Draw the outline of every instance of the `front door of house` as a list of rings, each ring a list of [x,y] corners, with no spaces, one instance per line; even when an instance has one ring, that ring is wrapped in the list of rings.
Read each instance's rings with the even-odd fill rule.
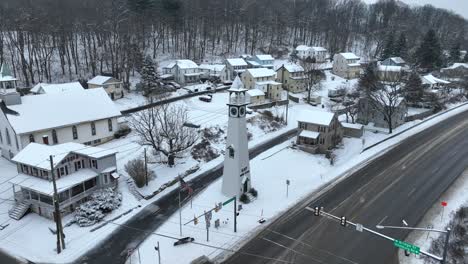
[[[248,192],[248,183],[249,179],[248,178],[244,181],[243,192],[246,193]]]

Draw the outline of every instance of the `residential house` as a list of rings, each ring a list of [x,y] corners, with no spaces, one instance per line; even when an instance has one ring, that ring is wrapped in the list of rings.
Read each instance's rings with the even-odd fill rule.
[[[258,89],[262,91],[265,95],[265,99],[268,99],[272,101],[276,101],[281,100],[282,88],[281,89],[282,84],[276,81],[276,73],[274,70],[266,68],[257,68],[253,69],[247,69],[242,75],[242,80],[246,89]]]
[[[468,76],[468,63],[455,63],[450,66],[441,70],[441,75],[445,78],[455,81],[459,81],[461,79],[465,76]]]
[[[377,68],[377,75],[380,81],[388,82],[392,82],[401,81],[401,80],[405,73],[404,68],[401,66],[397,66],[383,65],[380,63],[378,63]]]
[[[174,80],[179,83],[184,84],[199,82],[201,73],[197,64],[190,60],[184,60],[177,60],[164,67],[163,68],[163,74],[171,74],[174,76]]]
[[[274,67],[274,59],[271,55],[267,54],[263,54],[261,55],[257,55],[253,56],[253,60],[249,60],[250,63],[252,61],[256,63],[253,67],[255,68],[257,67],[261,67],[271,69],[275,68]]]
[[[199,70],[201,74],[201,77],[207,79],[211,80],[213,79],[217,79],[223,82],[227,81],[229,79],[226,65],[222,64],[202,64],[199,66]]]
[[[405,61],[400,57],[390,57],[392,58],[388,58],[381,62],[381,65],[386,66],[398,66],[403,67],[407,66]]]
[[[308,58],[315,59],[315,62],[322,63],[320,62],[325,62],[327,59],[327,49],[326,49],[322,47],[311,47],[304,45],[300,45],[296,47],[296,51],[298,52],[298,57],[303,60]]]
[[[119,177],[116,164],[116,151],[82,145],[77,143],[67,143],[50,146],[36,143],[31,143],[16,155],[12,160],[17,166],[18,175],[9,180],[13,187],[15,205],[9,212],[9,216],[14,219],[19,220],[29,209],[33,212],[50,219],[54,219],[54,206],[53,202],[54,188],[52,180],[52,172],[56,180],[56,188],[58,193],[59,209],[65,215],[74,211],[77,206],[88,199],[93,192],[101,188],[116,187]],[[50,156],[53,156],[53,166],[50,162]]]
[[[353,53],[339,53],[334,55],[333,68],[333,73],[343,78],[347,79],[351,79],[358,78],[360,75],[361,70],[361,66],[359,62],[360,58]]]
[[[388,128],[388,123],[387,118],[382,109],[390,107],[393,107],[393,113],[391,117],[392,124],[392,128],[396,128],[404,123],[407,113],[407,105],[403,98],[398,98],[398,100],[394,102],[388,102],[384,104],[381,102],[370,102],[369,99],[361,98],[359,101],[359,109],[356,120],[359,123],[366,125],[370,123],[373,123],[375,127]]]
[[[82,143],[86,145],[95,145],[114,139],[114,134],[117,130],[117,119],[121,114],[115,105],[110,99],[103,88],[87,89],[88,90],[25,96],[21,97],[17,92],[8,90],[0,92],[0,111],[0,145],[2,156],[10,159],[30,143],[34,142],[49,145],[54,145],[69,142]]]
[[[242,58],[230,58],[225,61],[228,78],[230,80],[234,80],[235,78],[236,77],[241,75],[246,70],[248,65],[246,61]]]
[[[427,74],[429,75],[422,76],[421,79],[423,86],[424,86],[428,89],[432,90],[435,89],[442,89],[446,87],[447,85],[451,83],[451,82],[440,79],[436,77],[431,74]]]
[[[361,124],[357,124],[342,122],[341,124],[343,128],[345,138],[346,137],[359,138],[363,136],[364,132],[364,126]]]
[[[249,102],[249,104],[254,105],[263,103],[265,100],[265,94],[262,90],[258,89],[251,89],[246,92],[247,102]]]
[[[340,143],[343,137],[343,129],[335,113],[311,110],[304,110],[299,114],[298,122],[299,134],[297,138],[297,145],[303,150],[312,153],[326,153],[337,146],[336,145]]]
[[[80,83],[78,82],[72,82],[68,83],[52,84],[43,83],[39,83],[33,87],[30,91],[31,93],[36,94],[43,94],[48,93],[46,94],[55,93],[65,92],[72,91],[83,91],[84,89]]]
[[[113,100],[124,97],[124,93],[123,82],[112,77],[106,76],[100,76],[100,75],[95,77],[88,81],[88,87],[89,89],[98,88],[102,87],[107,93],[112,100]]]
[[[294,93],[302,92],[306,90],[306,78],[304,70],[302,66],[295,64],[283,64],[277,71],[277,80],[282,83],[282,88]]]
[[[13,77],[11,72],[9,68],[6,64],[2,64],[0,68],[0,90],[9,90],[11,89],[16,90],[17,86],[16,85],[17,79]]]

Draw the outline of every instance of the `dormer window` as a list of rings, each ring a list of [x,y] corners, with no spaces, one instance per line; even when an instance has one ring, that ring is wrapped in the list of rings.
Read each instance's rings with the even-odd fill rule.
[[[30,143],[31,143],[35,142],[35,139],[33,134],[31,134],[30,133],[29,138]]]

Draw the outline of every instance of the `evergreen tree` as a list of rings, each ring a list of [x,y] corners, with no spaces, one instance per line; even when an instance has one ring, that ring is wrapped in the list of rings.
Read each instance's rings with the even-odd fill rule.
[[[385,46],[383,50],[381,55],[381,59],[384,60],[390,57],[394,56],[395,50],[395,41],[394,32],[390,32],[386,39]]]
[[[375,65],[371,63],[366,68],[363,75],[359,78],[358,85],[358,90],[363,93],[365,94],[369,94],[371,92],[376,90],[378,85],[378,78]]]
[[[442,52],[440,44],[435,32],[432,28],[426,34],[423,39],[420,45],[416,52],[416,58],[421,67],[432,70],[434,68],[442,66]]]
[[[145,95],[148,95],[156,89],[160,87],[159,86],[157,71],[157,64],[150,58],[152,57],[147,56],[144,60],[140,71],[141,79],[141,85]]]
[[[460,53],[461,51],[460,46],[460,42],[456,41],[458,42],[454,43],[450,50],[450,61],[453,62],[459,62],[460,60]]]
[[[408,58],[407,41],[405,33],[401,32],[399,36],[398,42],[396,43],[394,51],[395,52],[395,56],[398,56],[406,60]]]
[[[298,55],[298,51],[294,48],[292,52],[291,51],[289,60],[294,63],[296,63],[299,59]]]
[[[421,79],[417,72],[412,72],[405,83],[404,88],[404,96],[406,101],[412,103],[417,103],[422,101],[423,97],[424,90]]]
[[[467,52],[464,57],[463,62],[468,63],[468,52]]]

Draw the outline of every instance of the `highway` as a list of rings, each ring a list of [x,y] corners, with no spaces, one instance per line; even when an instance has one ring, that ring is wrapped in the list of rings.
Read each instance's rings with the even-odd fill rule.
[[[416,226],[427,210],[436,203],[441,195],[468,166],[468,112],[464,112],[443,121],[405,140],[397,146],[360,169],[317,198],[308,197],[273,222],[223,263],[255,264],[260,263],[307,263],[348,264],[352,263],[375,264],[398,263],[397,250],[390,241],[365,232],[358,232],[351,226],[343,227],[337,222],[321,216],[316,216],[311,212],[303,209],[307,206],[323,206],[324,210],[338,216],[344,216],[353,221],[375,230],[376,224],[401,226],[404,219],[410,226]],[[403,241],[409,232],[404,230],[376,230]],[[258,254],[275,260],[251,256],[244,253]]]

